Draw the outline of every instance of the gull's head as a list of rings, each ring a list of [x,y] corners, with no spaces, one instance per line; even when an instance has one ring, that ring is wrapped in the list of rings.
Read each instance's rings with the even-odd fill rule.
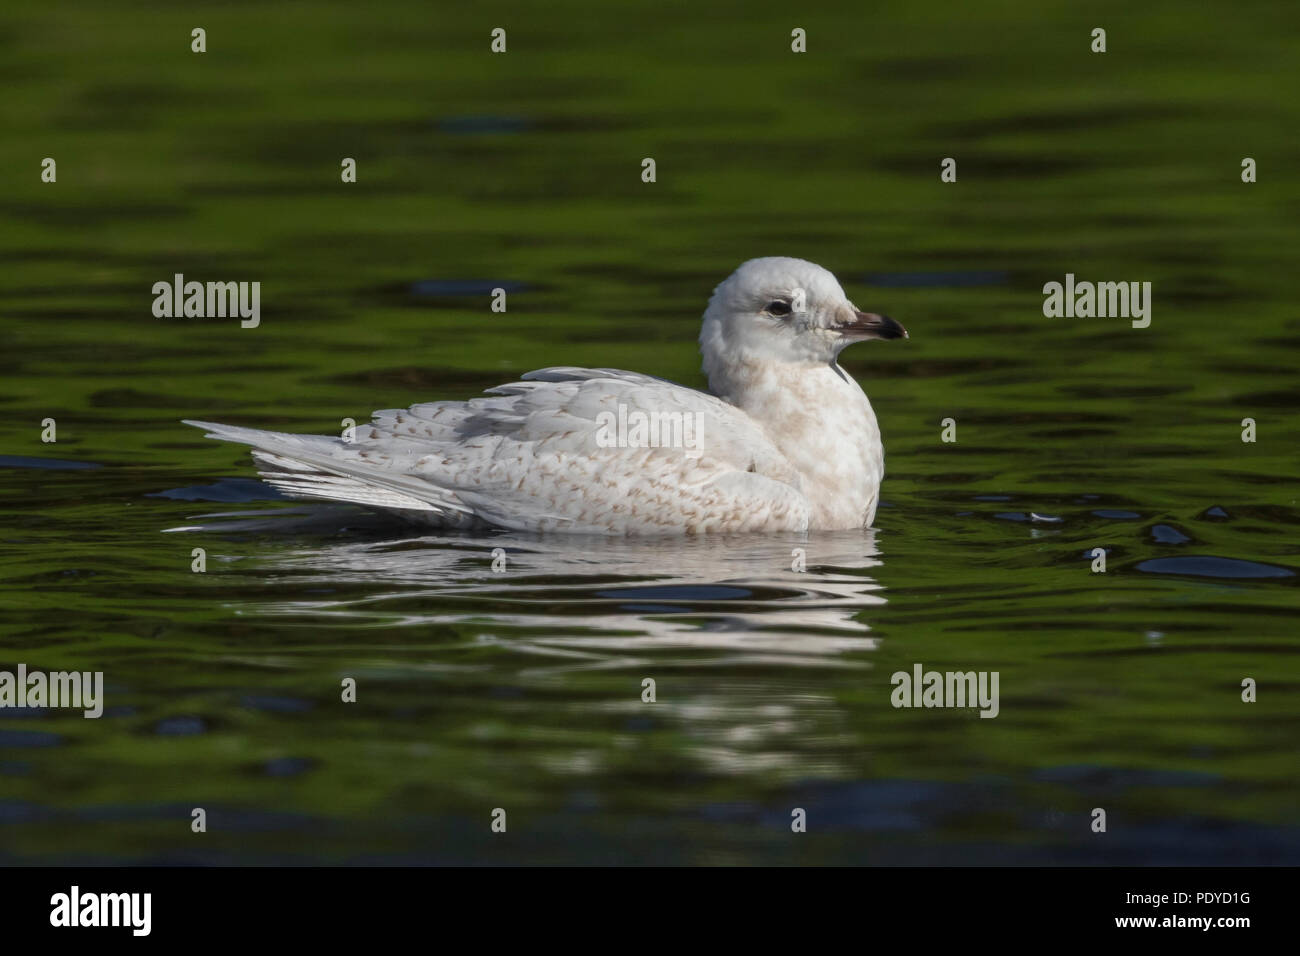
[[[747,261],[715,289],[706,310],[700,339],[706,369],[736,362],[782,363],[800,365],[833,363],[841,350],[853,343],[868,340],[906,338],[908,332],[889,316],[857,310],[831,272],[813,263],[796,258],[766,257]]]

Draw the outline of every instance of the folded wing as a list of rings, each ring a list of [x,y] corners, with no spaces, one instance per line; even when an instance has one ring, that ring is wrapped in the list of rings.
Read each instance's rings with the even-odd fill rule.
[[[793,469],[759,427],[742,411],[712,396],[646,375],[610,369],[547,368],[465,402],[436,402],[376,412],[370,425],[356,427],[355,441],[271,432],[198,422],[212,437],[250,444],[263,477],[292,496],[355,502],[455,527],[484,523],[519,530],[637,534],[808,528],[810,510]]]

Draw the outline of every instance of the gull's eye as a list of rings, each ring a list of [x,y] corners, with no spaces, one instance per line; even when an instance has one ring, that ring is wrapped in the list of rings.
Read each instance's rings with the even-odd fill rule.
[[[791,307],[790,303],[780,300],[774,300],[766,307],[766,311],[775,316],[785,316],[791,314]]]

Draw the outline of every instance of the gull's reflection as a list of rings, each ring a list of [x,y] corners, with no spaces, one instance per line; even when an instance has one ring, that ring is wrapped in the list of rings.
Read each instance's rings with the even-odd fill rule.
[[[310,508],[268,514],[209,516],[223,520],[173,531],[294,532],[295,547],[260,554],[260,568],[301,588],[302,597],[243,608],[260,614],[301,617],[326,626],[407,627],[437,624],[473,625],[481,642],[508,641],[513,650],[546,656],[548,671],[624,667],[643,659],[664,663],[664,652],[679,649],[722,651],[715,663],[864,666],[847,654],[876,646],[861,612],[884,603],[880,585],[864,572],[880,564],[873,530],[810,534],[707,536],[696,538],[620,538],[504,533],[413,534],[345,509]]]

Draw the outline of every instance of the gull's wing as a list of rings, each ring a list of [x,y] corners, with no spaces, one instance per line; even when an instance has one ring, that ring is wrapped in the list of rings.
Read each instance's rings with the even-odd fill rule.
[[[811,511],[794,469],[746,413],[713,396],[646,375],[609,369],[547,368],[465,402],[436,402],[376,412],[371,426],[358,426],[354,442],[194,423],[210,429],[212,436],[250,444],[267,480],[293,495],[352,501],[377,507],[427,512],[452,525],[479,520],[516,530],[641,533],[807,529]],[[652,417],[669,432],[661,436],[663,447],[636,447],[635,421]],[[623,446],[607,447],[621,420],[626,423]]]

